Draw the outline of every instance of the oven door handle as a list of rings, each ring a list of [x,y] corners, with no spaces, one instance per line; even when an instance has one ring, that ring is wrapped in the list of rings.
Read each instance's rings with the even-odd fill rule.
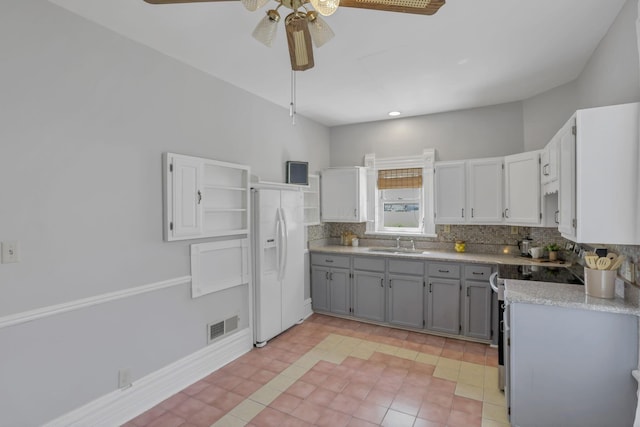
[[[498,293],[499,291],[497,283],[497,280],[498,272],[495,272],[490,275],[489,282],[491,287],[494,292]]]

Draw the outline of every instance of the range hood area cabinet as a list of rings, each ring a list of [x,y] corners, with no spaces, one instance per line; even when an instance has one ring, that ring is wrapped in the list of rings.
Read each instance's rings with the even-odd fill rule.
[[[435,163],[435,224],[502,224],[503,157],[461,161],[439,162]]]
[[[338,167],[336,168],[329,168],[322,171],[320,179],[321,207],[321,218],[322,222],[340,222],[359,223],[367,221],[366,176],[366,167]]]
[[[564,238],[581,243],[601,243],[631,245],[640,245],[640,178],[639,121],[640,103],[626,104],[578,110],[561,130],[560,147],[559,229]]]
[[[249,166],[171,153],[163,153],[164,221],[164,240],[169,241],[247,234],[249,227]]]

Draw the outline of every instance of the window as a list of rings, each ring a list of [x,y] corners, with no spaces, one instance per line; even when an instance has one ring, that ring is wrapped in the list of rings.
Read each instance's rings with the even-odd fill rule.
[[[365,156],[365,165],[369,168],[368,181],[368,212],[367,233],[372,234],[416,235],[425,236],[434,235],[435,226],[433,222],[433,162],[434,154],[433,150],[425,150],[422,156],[417,156],[398,158],[377,159],[372,154]]]

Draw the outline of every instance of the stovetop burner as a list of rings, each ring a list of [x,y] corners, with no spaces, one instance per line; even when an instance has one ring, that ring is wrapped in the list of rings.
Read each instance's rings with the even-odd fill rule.
[[[498,279],[505,279],[528,280],[534,281],[560,283],[576,284],[581,285],[585,284],[581,278],[578,270],[565,267],[553,267],[525,265],[498,265]]]

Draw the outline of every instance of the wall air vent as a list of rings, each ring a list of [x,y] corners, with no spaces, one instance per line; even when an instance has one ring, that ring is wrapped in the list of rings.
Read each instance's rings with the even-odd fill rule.
[[[237,329],[239,321],[239,317],[237,315],[230,318],[220,321],[208,324],[207,329],[208,334],[207,337],[207,343],[209,344],[215,341],[219,338]]]

